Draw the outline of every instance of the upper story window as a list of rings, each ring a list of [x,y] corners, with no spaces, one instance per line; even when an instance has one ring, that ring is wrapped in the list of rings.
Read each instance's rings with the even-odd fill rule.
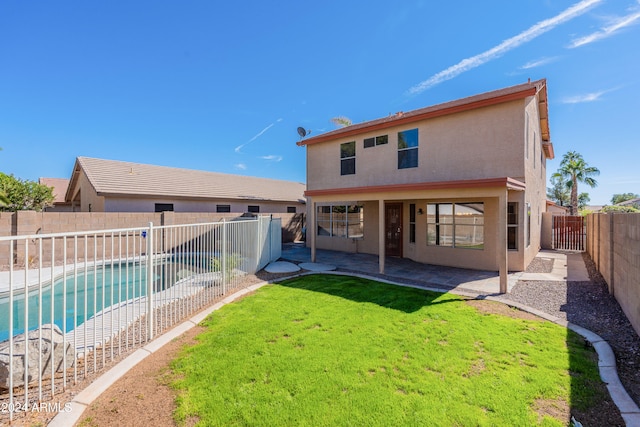
[[[378,136],[364,139],[364,148],[367,148],[376,146],[381,145],[388,144],[388,135],[381,135],[383,136]]]
[[[418,167],[418,129],[412,129],[406,131],[398,132],[398,169]]]
[[[355,141],[344,143],[340,144],[341,169],[341,175],[346,175],[355,174]]]
[[[294,206],[287,206],[287,213],[296,213],[296,207]]]
[[[248,205],[248,207],[247,209],[249,213],[259,213],[260,211],[260,206],[256,205]]]
[[[230,213],[231,211],[231,206],[229,205],[225,205],[219,204],[217,205],[216,206],[216,212],[219,213]]]

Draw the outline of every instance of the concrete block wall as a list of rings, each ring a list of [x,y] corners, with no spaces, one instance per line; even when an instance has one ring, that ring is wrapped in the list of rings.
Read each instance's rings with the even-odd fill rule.
[[[608,213],[606,214],[590,214],[587,223],[587,251],[607,283],[610,293],[614,295],[636,331],[640,336],[640,213]]]

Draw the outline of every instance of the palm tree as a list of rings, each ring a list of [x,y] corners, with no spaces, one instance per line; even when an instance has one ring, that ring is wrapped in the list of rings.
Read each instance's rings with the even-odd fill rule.
[[[333,124],[339,128],[350,126],[352,123],[351,119],[347,117],[343,116],[338,116],[330,119],[330,120]]]
[[[575,216],[578,206],[579,199],[578,194],[578,182],[584,183],[592,188],[597,187],[597,182],[593,177],[599,175],[600,171],[596,168],[588,165],[585,161],[580,153],[573,151],[569,151],[564,155],[557,172],[552,175],[557,178],[563,178],[567,180],[567,186],[571,191],[571,197],[570,214]]]

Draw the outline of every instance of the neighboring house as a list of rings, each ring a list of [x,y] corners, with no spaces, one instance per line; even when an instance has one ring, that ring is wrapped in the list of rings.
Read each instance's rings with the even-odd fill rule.
[[[546,203],[546,212],[550,212],[554,215],[569,215],[570,211],[568,207],[559,205],[553,201],[547,200]]]
[[[316,248],[379,254],[380,272],[384,272],[385,256],[405,257],[423,263],[500,271],[501,290],[506,291],[507,270],[523,271],[540,249],[541,215],[546,209],[546,160],[555,157],[549,133],[546,79],[543,79],[462,99],[349,126],[300,141],[298,145],[307,147],[307,187],[308,223],[307,240],[315,260]]]
[[[170,211],[181,212],[260,213],[305,213],[304,184],[294,182],[211,172],[101,159],[77,157],[65,199],[72,205],[74,212],[155,212]]]
[[[45,212],[71,212],[72,210],[71,204],[65,201],[65,196],[68,186],[70,180],[65,178],[39,178],[39,184],[45,185],[54,189],[52,191],[54,198],[53,206],[45,208]]]
[[[584,207],[583,210],[584,211],[591,213],[597,213],[601,212],[605,205],[588,205]]]
[[[640,209],[640,198],[632,198],[634,199],[627,200],[616,204],[615,206],[628,206],[636,208],[636,209]]]

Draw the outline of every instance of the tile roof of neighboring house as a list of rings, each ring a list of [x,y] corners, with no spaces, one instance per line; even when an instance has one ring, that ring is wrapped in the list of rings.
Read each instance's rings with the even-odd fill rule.
[[[627,200],[616,204],[616,205],[621,206],[635,205],[640,204],[640,198],[632,198],[634,199]]]
[[[69,184],[70,180],[66,178],[44,178],[39,178],[39,183],[53,188],[54,203],[58,204],[65,203],[65,195],[67,191]]]
[[[250,199],[258,201],[305,202],[304,196],[305,184],[288,181],[245,176],[136,163],[83,157],[77,157],[66,198],[70,200],[72,195],[70,193],[76,184],[81,168],[99,196],[128,196],[132,195],[181,198],[225,199]]]
[[[540,124],[544,151],[547,157],[551,159],[554,157],[553,146],[550,139],[547,98],[546,79],[539,80],[484,93],[407,112],[399,112],[383,118],[351,125],[302,140],[296,144],[302,146],[360,134],[366,132],[378,130],[440,116],[451,114],[524,98],[530,96],[539,95]]]

